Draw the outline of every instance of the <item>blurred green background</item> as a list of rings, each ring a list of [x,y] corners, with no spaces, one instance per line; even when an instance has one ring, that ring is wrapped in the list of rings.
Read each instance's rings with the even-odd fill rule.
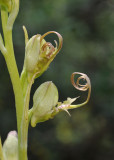
[[[29,127],[29,137],[28,152],[29,160],[97,160],[114,160],[114,90],[114,1],[108,0],[33,0],[21,0],[20,5],[20,11],[17,19],[15,23],[13,32],[15,53],[16,58],[19,71],[21,74],[24,58],[24,36],[22,26],[25,25],[29,33],[29,37],[39,33],[43,34],[48,31],[53,30],[57,31],[62,35],[64,40],[63,47],[46,72],[37,80],[33,86],[31,96],[30,106],[32,106],[32,97],[37,87],[43,82],[52,80],[58,88],[60,101],[66,100],[67,97],[75,97],[80,96],[79,100],[76,103],[82,102],[86,99],[87,93],[82,93],[75,90],[71,84],[70,79],[71,74],[73,71],[86,73],[90,78],[92,86],[92,92],[90,101],[86,106],[70,111],[72,117],[68,117],[67,113],[63,112],[58,115],[52,120],[46,121],[48,122],[38,124],[36,128]],[[3,143],[8,132],[12,130],[16,130],[16,122],[14,98],[13,92],[9,76],[3,56],[0,53],[0,133]],[[56,37],[49,35],[46,40],[53,42]],[[0,31],[2,30],[0,22]]]

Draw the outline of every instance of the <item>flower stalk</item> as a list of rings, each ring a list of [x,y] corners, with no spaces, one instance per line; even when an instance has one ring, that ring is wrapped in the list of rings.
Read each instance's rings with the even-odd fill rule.
[[[7,67],[9,72],[13,87],[15,97],[16,109],[17,120],[18,136],[19,141],[18,143],[19,159],[25,160],[28,158],[23,159],[22,157],[28,156],[26,154],[26,148],[20,147],[21,146],[25,146],[21,143],[25,143],[25,142],[21,140],[23,139],[21,126],[22,124],[22,119],[23,111],[24,101],[22,89],[21,84],[17,67],[16,61],[14,56],[14,52],[12,40],[12,30],[8,30],[7,27],[8,14],[6,10],[1,10],[1,12],[2,26],[4,35],[5,47],[7,51],[4,55],[4,57],[6,61]]]
[[[54,31],[50,31],[42,35],[39,34],[35,35],[29,39],[28,33],[25,27],[23,27],[24,32],[25,36],[25,56],[23,68],[20,77],[18,70],[15,58],[13,43],[12,34],[13,25],[18,13],[19,9],[19,0],[0,0],[1,17],[3,32],[3,39],[0,33],[0,50],[4,56],[12,84],[15,98],[15,105],[16,109],[17,123],[18,137],[13,134],[17,131],[12,131],[7,138],[3,145],[4,155],[2,149],[1,138],[0,141],[0,160],[26,160],[28,159],[27,154],[27,150],[28,132],[29,122],[31,121],[32,127],[35,127],[37,123],[43,122],[53,118],[57,114],[62,111],[66,111],[69,114],[68,110],[76,108],[85,105],[89,101],[91,92],[91,86],[90,81],[87,75],[78,72],[74,72],[71,77],[71,82],[75,88],[81,91],[88,91],[88,96],[86,101],[81,104],[73,105],[71,104],[78,98],[67,98],[67,100],[63,102],[58,101],[59,94],[56,86],[51,82],[46,82],[40,85],[34,94],[33,99],[33,106],[30,110],[29,107],[30,95],[32,84],[34,83],[35,79],[42,75],[46,71],[50,64],[54,59],[62,47],[63,42],[63,38],[58,32]],[[56,34],[58,38],[58,44],[54,39],[55,46],[45,40],[46,36],[51,34]],[[77,74],[81,75],[75,83],[74,78]],[[82,79],[86,80],[86,84],[79,84]],[[16,148],[16,155],[12,150],[13,147]],[[14,158],[12,159],[12,152]],[[11,143],[11,141],[14,142],[15,143]],[[10,145],[14,144],[14,146]]]

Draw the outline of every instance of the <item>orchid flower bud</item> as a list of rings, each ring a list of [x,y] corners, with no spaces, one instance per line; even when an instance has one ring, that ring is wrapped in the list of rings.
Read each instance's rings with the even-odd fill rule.
[[[46,82],[40,85],[36,91],[33,97],[33,109],[32,107],[33,111],[32,111],[33,113],[31,119],[31,123],[32,127],[35,127],[38,122],[42,122],[47,120],[51,118],[51,113],[52,115],[53,110],[56,105],[58,101],[58,91],[55,85],[50,81],[48,82]]]
[[[47,69],[49,65],[55,57],[60,50],[62,46],[62,36],[58,33],[54,31],[52,31],[48,32],[43,35],[39,35],[39,34],[34,36],[28,40],[28,34],[26,29],[24,26],[25,38],[26,43],[25,52],[25,59],[24,68],[28,73],[29,75],[33,74],[32,75],[36,74],[36,76],[35,78],[40,76],[46,69],[47,71]],[[46,35],[53,33],[57,35],[59,39],[59,46],[55,40],[56,46],[54,47],[50,42],[46,42],[45,37]]]
[[[9,133],[6,140],[5,141],[3,145],[3,152],[4,160],[18,160],[18,143],[17,132],[16,131],[13,131],[9,132]]]

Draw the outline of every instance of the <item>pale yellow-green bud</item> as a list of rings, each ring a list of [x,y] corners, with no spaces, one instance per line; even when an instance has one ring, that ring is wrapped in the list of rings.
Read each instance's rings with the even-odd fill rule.
[[[3,152],[4,160],[18,160],[18,143],[17,132],[16,131],[13,131],[9,132],[9,133],[6,140],[5,141],[3,145]]]
[[[27,43],[26,45],[26,49],[25,53],[26,51],[26,56],[25,60],[26,70],[29,72],[34,72],[34,71],[37,67],[38,59],[39,61],[40,47],[40,37],[42,36],[38,35],[33,36]]]
[[[32,127],[35,127],[38,122],[42,122],[47,120],[51,118],[51,114],[58,101],[58,91],[55,85],[50,81],[48,82],[46,82],[40,85],[36,91],[33,97],[33,113],[31,119],[31,123]]]

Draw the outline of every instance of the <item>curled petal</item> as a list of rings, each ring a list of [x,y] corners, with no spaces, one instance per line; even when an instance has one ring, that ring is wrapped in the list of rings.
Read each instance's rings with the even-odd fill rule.
[[[56,49],[58,46],[58,44],[56,40],[54,40],[54,41],[56,45]]]
[[[57,35],[59,40],[59,44],[58,46],[57,41],[54,40],[54,41],[56,45],[57,49],[54,54],[55,55],[59,52],[62,47],[63,39],[62,37],[58,32],[54,31],[50,31],[41,36],[40,42],[48,35],[52,33]],[[52,50],[54,46],[51,44],[51,52],[50,50],[49,54],[52,54]],[[45,42],[49,44],[48,45],[51,43],[47,42]],[[47,47],[47,44],[43,44],[46,45]],[[53,47],[52,48],[52,46],[53,46]]]
[[[91,85],[89,77],[85,74],[83,73],[78,72],[74,72],[73,74],[72,72],[71,78],[71,82],[73,86],[77,89],[81,91],[87,91],[88,89],[88,95],[87,100],[83,103],[87,103],[89,100],[91,92]],[[76,83],[74,80],[74,76],[76,75],[80,75],[80,77],[78,77]],[[86,82],[86,84],[82,84],[84,85],[80,84],[80,80],[85,80]]]

